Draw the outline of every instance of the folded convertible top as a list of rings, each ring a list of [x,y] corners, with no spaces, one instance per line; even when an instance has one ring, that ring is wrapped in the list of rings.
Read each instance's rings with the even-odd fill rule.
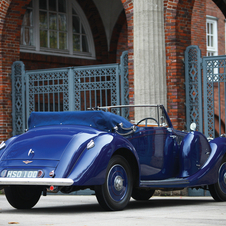
[[[107,132],[112,131],[113,127],[120,123],[123,123],[123,126],[127,128],[133,126],[131,123],[124,118],[118,115],[109,112],[99,111],[68,111],[66,112],[32,112],[28,120],[28,125],[29,129],[31,129],[37,127],[51,125],[79,125],[90,126],[100,130],[106,131]]]

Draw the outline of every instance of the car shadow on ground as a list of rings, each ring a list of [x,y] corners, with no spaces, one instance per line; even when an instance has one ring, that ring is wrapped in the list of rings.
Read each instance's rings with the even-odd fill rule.
[[[51,213],[51,214],[56,215],[64,213],[70,214],[71,213],[76,214],[74,213],[82,214],[80,213],[85,213],[106,212],[99,205],[98,203],[94,203],[90,204],[84,203],[86,204],[65,205],[49,206],[45,207],[41,207],[37,206],[31,209],[27,210],[21,210],[13,209],[13,208],[9,210],[1,210],[1,213],[11,213],[22,214],[20,213],[27,214],[36,214],[47,215]],[[208,203],[212,203],[216,201],[209,199],[197,199],[197,198],[194,200],[190,199],[186,199],[160,198],[162,199],[154,198],[156,199],[151,199],[147,201],[136,201],[132,198],[128,205],[124,211],[127,211],[137,209],[167,208],[170,207],[186,206],[195,205],[197,208],[197,205],[204,205]]]
[[[129,204],[127,208],[128,209],[134,209],[139,208],[137,209],[146,208],[158,208],[182,206],[196,205],[204,205],[205,203],[209,203],[216,202],[212,199],[201,199],[203,198],[197,199],[197,198],[193,200],[191,199],[176,199],[170,198],[170,199],[166,197],[167,198],[163,198],[159,199],[158,198],[147,200],[149,201],[136,201],[132,199]]]

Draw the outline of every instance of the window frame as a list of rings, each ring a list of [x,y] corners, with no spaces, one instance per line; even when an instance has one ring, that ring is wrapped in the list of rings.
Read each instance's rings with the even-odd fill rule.
[[[218,18],[210,16],[207,16],[206,19],[206,40],[207,52],[207,56],[217,56],[218,54],[218,25],[217,21],[218,23]],[[208,33],[208,24],[212,24],[213,26],[213,35],[212,33],[213,41],[212,39],[213,43],[213,46],[208,46],[208,36],[211,37],[211,35],[212,34]]]
[[[53,49],[44,47],[40,47],[40,38],[39,15],[39,0],[32,0],[33,8],[32,6],[33,14],[33,41],[34,45],[33,46],[29,45],[20,45],[20,52],[26,52],[40,54],[59,56],[68,57],[88,59],[96,59],[95,47],[92,32],[87,19],[82,9],[76,0],[64,0],[66,1],[67,13],[67,44],[68,48],[66,50],[58,49]],[[80,19],[87,37],[88,48],[88,52],[77,51],[73,51],[73,42],[72,11],[72,7]]]

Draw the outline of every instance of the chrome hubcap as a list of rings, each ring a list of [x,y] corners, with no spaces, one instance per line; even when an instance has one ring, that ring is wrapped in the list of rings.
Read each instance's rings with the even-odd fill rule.
[[[123,200],[127,193],[128,189],[128,181],[127,174],[124,168],[119,164],[115,164],[117,165],[112,166],[108,174],[107,181],[107,187],[109,194],[111,197],[115,202],[119,202]]]
[[[122,190],[123,186],[123,180],[121,176],[116,176],[114,180],[114,186],[117,191],[118,191]]]

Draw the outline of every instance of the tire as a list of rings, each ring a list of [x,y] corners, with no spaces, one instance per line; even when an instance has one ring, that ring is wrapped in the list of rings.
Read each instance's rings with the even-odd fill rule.
[[[116,155],[111,158],[108,165],[107,170],[105,181],[106,182],[102,185],[96,186],[95,189],[96,197],[101,207],[106,210],[112,210],[116,211],[124,209],[127,205],[131,197],[133,184],[133,180],[132,176],[131,169],[127,161],[121,156]]]
[[[21,209],[31,209],[37,203],[40,198],[42,192],[42,188],[37,186],[11,186],[4,189],[5,191],[5,195],[8,201],[14,208]]]
[[[211,195],[215,200],[216,201],[226,201],[226,157],[224,157],[221,164],[219,168],[218,175],[218,179],[217,183],[213,184],[214,185],[209,185],[209,190]]]
[[[142,189],[134,188],[132,194],[132,198],[138,201],[146,201],[150,199],[153,195],[155,191],[156,190],[149,190],[151,189],[145,190],[147,189]]]

